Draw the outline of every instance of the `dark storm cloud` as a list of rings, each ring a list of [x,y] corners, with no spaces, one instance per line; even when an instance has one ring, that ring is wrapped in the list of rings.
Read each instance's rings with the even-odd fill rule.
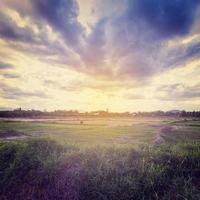
[[[56,31],[58,31],[62,33],[64,37],[70,45],[77,45],[80,41],[81,34],[82,34],[84,29],[81,25],[77,20],[77,19],[79,12],[79,8],[77,3],[76,0],[33,0],[35,1],[31,1],[37,14],[47,21],[54,29]]]
[[[0,16],[0,37],[6,39],[10,41],[15,41],[28,42],[33,43],[31,42],[36,42],[36,40],[32,32],[29,28],[21,28],[16,25],[9,17],[1,13]]]
[[[199,49],[195,42],[193,47],[186,49],[184,47],[172,49],[168,49],[167,42],[176,37],[180,38],[189,34],[193,26],[193,23],[196,19],[196,12],[199,6],[200,2],[199,0],[176,0],[172,1],[166,0],[127,0],[127,7],[124,13],[121,13],[113,17],[111,21],[112,40],[110,45],[114,50],[114,59],[116,59],[119,66],[118,73],[120,75],[126,75],[140,82],[150,78],[155,75],[170,69],[170,67],[177,67],[176,63],[179,58],[184,59],[187,57],[191,57],[198,54]]]
[[[45,33],[45,29],[47,24],[52,27],[55,32],[61,33],[63,37],[72,47],[78,45],[83,35],[84,30],[83,26],[79,23],[77,18],[79,14],[79,8],[78,4],[76,0],[40,0],[28,1],[30,0],[23,2],[3,2],[7,7],[12,9],[16,11],[22,18],[26,18],[31,19],[31,25],[35,25],[39,30],[39,37],[35,34],[27,27],[23,28],[18,27],[10,18],[5,16],[2,12],[0,18],[1,36],[13,40],[17,40],[22,37],[26,41],[38,39],[45,41],[45,36],[48,37]]]
[[[45,25],[44,23],[42,28],[41,28],[39,33],[35,34],[32,29],[26,26],[27,27],[20,27],[9,17],[1,13],[0,16],[0,38],[5,40],[8,42],[4,45],[18,51],[25,53],[24,52],[38,58],[43,61],[48,63],[55,57],[57,57],[54,64],[65,64],[72,65],[77,62],[73,60],[73,56],[71,56],[71,50],[67,50],[64,46],[65,43],[61,42],[63,41],[51,41],[47,33],[47,30],[45,30]],[[0,68],[5,68],[6,65],[1,65]],[[27,17],[27,15],[24,16]]]
[[[177,35],[183,35],[189,33],[194,20],[196,11],[198,6],[200,2],[199,0],[147,0],[129,0],[129,6],[127,14],[127,17],[137,23],[144,23],[146,24],[162,37],[169,37]],[[139,22],[134,21],[136,20]]]
[[[111,25],[114,32],[114,43],[118,44],[119,42],[118,48],[123,47],[126,53],[126,48],[129,52],[134,48],[145,49],[151,50],[156,44],[156,49],[164,41],[171,39],[175,36],[179,36],[180,37],[187,34],[191,31],[192,26],[196,16],[196,12],[200,4],[200,0],[148,0],[127,0],[127,7],[123,13],[119,13],[112,17],[112,23]]]
[[[77,20],[77,18],[79,11],[77,2],[72,0],[65,0],[53,1],[55,0],[45,1],[38,0],[34,1],[27,1],[25,7],[23,3],[11,4],[6,5],[14,10],[23,18],[30,19],[30,24],[24,27],[20,27],[8,16],[2,13],[0,15],[0,38],[7,41],[6,46],[39,59],[43,62],[53,65],[66,65],[75,69],[81,66],[80,60],[78,57],[81,52],[81,44],[80,40],[83,35],[83,28]],[[47,24],[52,27],[54,32],[60,33],[58,40],[54,41],[50,37],[48,33]],[[31,28],[34,25],[40,31],[36,33]]]
[[[38,24],[29,24],[30,26],[21,27],[17,25],[15,21],[14,21],[8,16],[2,13],[0,13],[0,38],[7,40],[10,43],[7,43],[8,47],[9,45],[14,49],[32,52],[35,54],[44,55],[52,55],[58,53],[64,52],[63,46],[58,42],[52,42],[49,38],[45,24],[42,24],[40,20],[38,18]],[[29,27],[33,26],[34,25],[38,28],[40,28],[38,33],[37,34]],[[33,21],[35,22],[34,16],[30,16],[28,14],[23,16],[26,17],[32,17]]]

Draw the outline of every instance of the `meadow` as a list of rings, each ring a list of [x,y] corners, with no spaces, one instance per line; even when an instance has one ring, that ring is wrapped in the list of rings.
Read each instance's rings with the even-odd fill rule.
[[[138,200],[142,199],[147,200],[155,199],[162,200],[186,199],[191,200],[196,200],[200,199],[200,121],[195,119],[165,118],[160,119],[156,118],[140,118],[136,119],[130,118],[107,118],[96,119],[84,119],[72,120],[65,121],[61,120],[16,120],[12,121],[4,120],[0,121],[0,199],[5,200],[26,200],[30,199],[39,200],[52,200],[56,199],[65,200]]]

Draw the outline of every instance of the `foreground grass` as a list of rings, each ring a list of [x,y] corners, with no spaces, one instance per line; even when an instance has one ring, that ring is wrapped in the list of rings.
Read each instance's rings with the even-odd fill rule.
[[[200,199],[200,144],[192,142],[173,145],[153,146],[155,147],[145,146],[141,146],[138,150],[128,147],[105,147],[101,146],[93,148],[82,148],[75,145],[68,145],[62,146],[53,141],[44,139],[34,139],[22,141],[4,142],[0,142],[0,199],[5,200],[26,200],[30,199],[39,200],[119,200],[141,200],[156,199],[163,200],[184,199],[195,200]]]

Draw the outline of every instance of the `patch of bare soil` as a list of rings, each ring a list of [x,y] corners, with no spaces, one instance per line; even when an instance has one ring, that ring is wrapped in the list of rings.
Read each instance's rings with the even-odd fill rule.
[[[18,139],[22,139],[28,137],[29,137],[31,136],[25,133],[13,130],[8,130],[6,131],[0,132],[0,140],[9,140]]]

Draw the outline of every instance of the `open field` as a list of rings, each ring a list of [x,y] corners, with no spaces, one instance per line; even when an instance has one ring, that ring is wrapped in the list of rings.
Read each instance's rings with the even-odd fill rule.
[[[84,120],[84,124],[79,124],[79,121],[73,121],[70,123],[64,123],[59,121],[55,122],[50,122],[46,121],[42,122],[35,121],[31,121],[5,122],[0,122],[0,132],[7,131],[9,135],[9,130],[17,131],[28,134],[34,137],[48,137],[62,143],[74,143],[90,145],[103,144],[138,144],[142,142],[146,142],[151,143],[153,136],[160,130],[156,127],[153,126],[159,122],[155,121],[148,121],[144,122],[140,120],[135,121],[128,119],[124,119],[122,120],[118,119],[106,121],[105,119],[93,120],[95,121],[87,120],[89,121]],[[163,122],[159,121],[160,126]]]
[[[182,119],[177,120],[177,119],[166,118],[162,119],[152,118],[141,118],[137,119],[127,118],[111,118],[107,119],[103,118],[101,119],[81,119],[81,121],[85,123],[80,124],[80,120],[69,120],[65,121],[57,120],[30,120],[0,121],[0,139],[9,139],[9,136],[13,137],[12,133],[16,131],[16,132],[21,133],[26,135],[24,136],[48,138],[55,140],[59,143],[64,144],[71,144],[90,145],[105,144],[103,145],[112,144],[112,145],[119,144],[129,145],[151,144],[155,143],[156,138],[160,136],[164,138],[165,142],[175,143],[180,141],[185,142],[192,140],[199,141],[200,139],[199,130],[200,132],[200,121],[190,119],[186,120]],[[1,137],[1,135],[6,132],[7,137]]]
[[[67,200],[138,200],[142,199],[147,200],[155,199],[160,200],[196,200],[200,199],[200,121],[192,119],[177,119],[167,118],[159,119],[153,118],[125,119],[103,119],[80,119],[84,122],[81,125],[79,120],[62,121],[20,120],[0,122],[0,199],[5,200],[27,200],[31,199],[38,200],[54,199]]]

